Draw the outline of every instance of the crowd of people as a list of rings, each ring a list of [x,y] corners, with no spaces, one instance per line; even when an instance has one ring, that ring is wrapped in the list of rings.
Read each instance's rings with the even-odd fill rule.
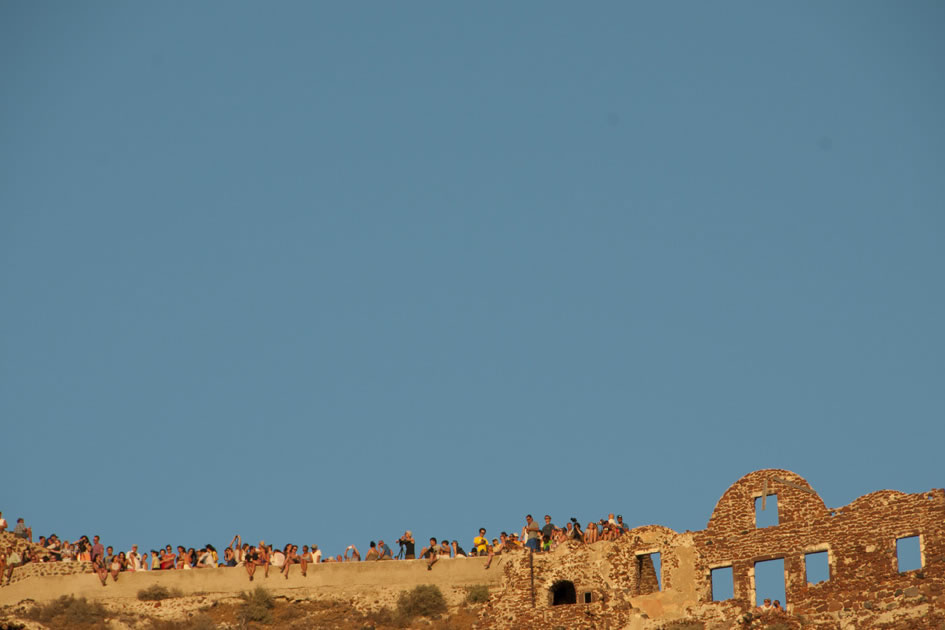
[[[276,571],[287,579],[293,565],[299,565],[299,570],[304,577],[312,564],[335,562],[383,561],[402,559],[424,559],[429,571],[441,559],[487,556],[484,568],[488,569],[496,556],[522,550],[534,553],[548,552],[569,541],[588,544],[606,540],[615,540],[629,530],[621,515],[609,514],[608,518],[590,522],[584,527],[573,517],[562,527],[553,525],[551,515],[545,515],[542,526],[528,514],[520,532],[501,532],[499,536],[489,540],[486,528],[480,528],[467,552],[457,540],[429,538],[429,544],[416,553],[416,542],[411,531],[406,531],[396,542],[400,548],[397,554],[383,540],[371,541],[364,558],[354,544],[347,546],[342,554],[323,556],[317,544],[299,546],[291,543],[279,548],[262,540],[256,545],[245,542],[237,534],[224,549],[221,557],[216,548],[208,543],[199,548],[167,545],[162,549],[140,551],[136,544],[128,551],[115,552],[113,546],[103,546],[99,536],[82,536],[76,541],[61,540],[56,534],[41,536],[21,554],[15,545],[0,549],[0,584],[4,576],[9,584],[14,568],[33,562],[88,562],[104,587],[109,577],[116,582],[124,572],[167,570],[195,570],[220,567],[243,567],[252,582],[258,568],[268,578],[271,571]],[[20,517],[13,532],[14,536],[33,543],[33,534]],[[8,528],[0,511],[0,533]]]
[[[757,607],[758,612],[765,614],[785,613],[784,609],[778,599],[776,599],[772,602],[771,598],[764,598],[763,603]]]

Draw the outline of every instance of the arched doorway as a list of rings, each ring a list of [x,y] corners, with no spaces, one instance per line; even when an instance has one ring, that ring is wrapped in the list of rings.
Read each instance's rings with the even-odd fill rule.
[[[551,598],[551,602],[553,606],[569,604],[575,604],[577,601],[576,591],[573,582],[566,580],[561,580],[554,583],[550,590]]]

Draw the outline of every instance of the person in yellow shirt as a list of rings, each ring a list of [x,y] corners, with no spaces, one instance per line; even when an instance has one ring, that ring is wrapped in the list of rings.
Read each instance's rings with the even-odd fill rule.
[[[479,535],[474,538],[473,543],[478,555],[482,556],[487,554],[489,541],[485,536],[486,532],[486,528],[479,528]]]

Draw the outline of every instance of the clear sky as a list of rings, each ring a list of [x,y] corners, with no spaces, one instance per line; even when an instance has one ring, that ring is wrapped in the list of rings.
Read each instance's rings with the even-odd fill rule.
[[[945,406],[945,4],[938,2],[335,2],[7,2],[0,3],[0,403],[3,475],[0,508],[9,520],[22,516],[37,534],[98,535],[115,547],[226,544],[235,532],[250,540],[319,544],[328,554],[404,532],[470,542],[480,525],[493,534],[522,527],[525,513],[586,521],[616,511],[633,526],[656,523],[681,531],[703,529],[719,496],[743,474],[765,467],[789,468],[808,479],[832,508],[884,487],[913,493],[941,486]]]

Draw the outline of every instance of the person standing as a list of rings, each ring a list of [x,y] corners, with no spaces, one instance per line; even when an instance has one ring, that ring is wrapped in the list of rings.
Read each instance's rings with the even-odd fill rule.
[[[105,551],[104,546],[100,542],[100,537],[96,534],[93,538],[93,543],[91,547],[91,562],[95,563],[97,559],[101,559],[104,555]]]
[[[540,551],[540,535],[541,531],[539,525],[533,519],[532,515],[528,514],[526,517],[526,525],[523,527],[522,536],[525,540],[525,547],[535,552]]]
[[[404,553],[404,559],[415,559],[415,541],[410,530],[407,530],[401,538],[397,541]]]

